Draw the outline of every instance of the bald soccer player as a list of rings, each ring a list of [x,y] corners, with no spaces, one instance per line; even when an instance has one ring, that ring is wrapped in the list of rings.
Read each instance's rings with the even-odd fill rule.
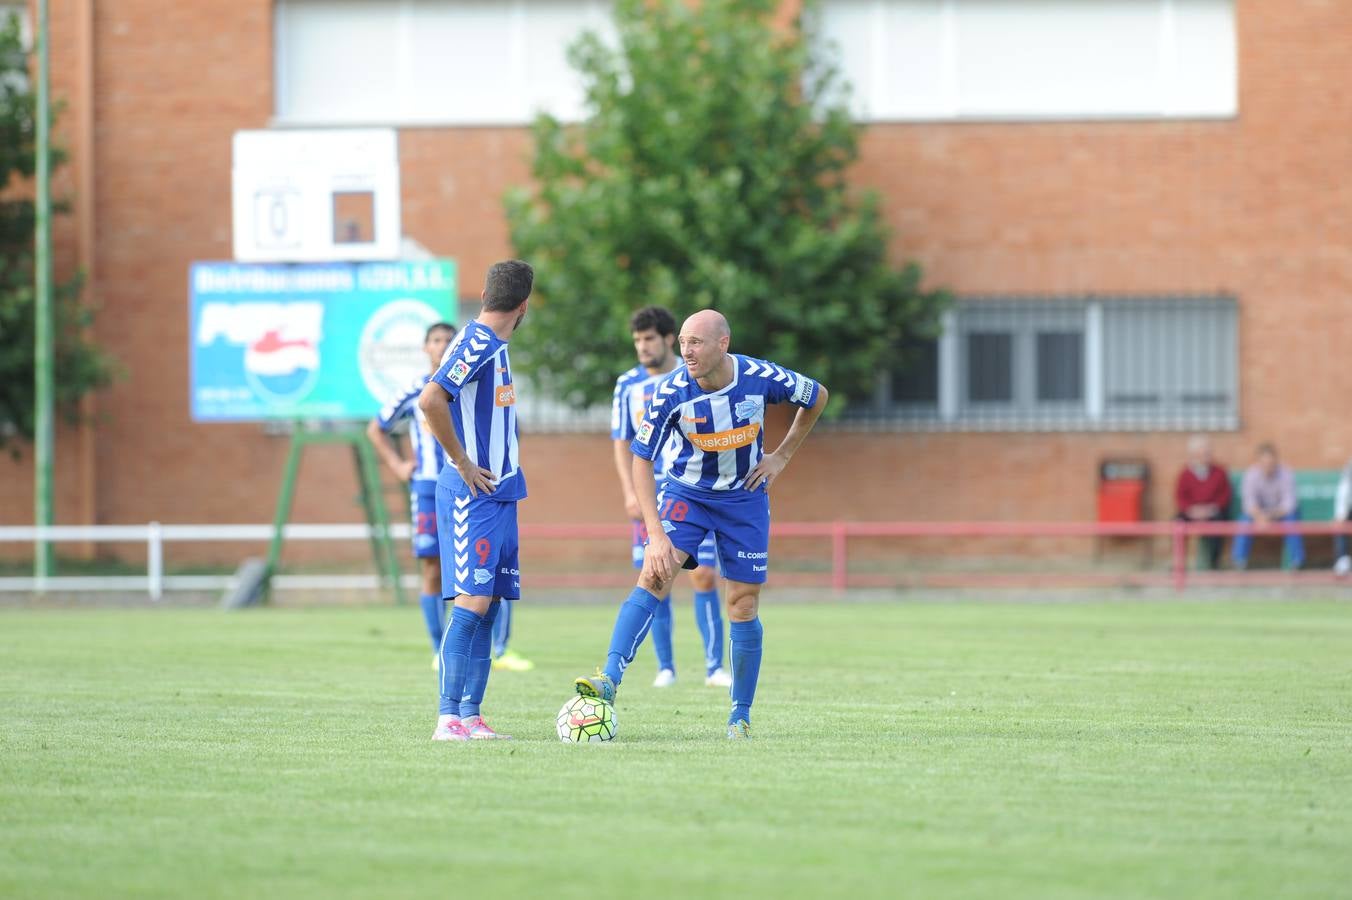
[[[769,489],[810,432],[828,402],[828,391],[814,380],[770,362],[728,352],[732,336],[726,319],[714,310],[702,310],[686,320],[678,336],[683,365],[658,382],[631,445],[634,487],[649,537],[638,582],[618,614],[604,667],[574,681],[577,694],[614,702],[616,691],[680,569],[696,566],[698,548],[708,534],[714,534],[719,565],[726,579],[732,667],[731,707],[726,736],[731,739],[750,739],[750,716],[762,655],[763,631],[758,614],[760,592],[769,570]],[[800,407],[785,438],[772,452],[764,452],[762,430],[766,405],[785,402]],[[669,465],[660,495],[657,490],[652,461],[674,433],[679,447]]]

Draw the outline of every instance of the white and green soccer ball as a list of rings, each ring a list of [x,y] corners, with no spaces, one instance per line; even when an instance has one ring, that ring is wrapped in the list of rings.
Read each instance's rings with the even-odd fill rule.
[[[556,729],[560,740],[564,742],[579,742],[610,741],[616,736],[617,724],[613,705],[603,700],[578,695],[567,701],[559,711],[556,722]]]

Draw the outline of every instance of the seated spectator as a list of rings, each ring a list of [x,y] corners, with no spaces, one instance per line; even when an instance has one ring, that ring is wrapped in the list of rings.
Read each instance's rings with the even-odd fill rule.
[[[1300,520],[1293,471],[1280,463],[1276,449],[1270,442],[1258,446],[1255,463],[1246,470],[1241,485],[1241,497],[1243,508],[1240,521],[1266,525],[1276,522],[1292,522]],[[1303,539],[1299,534],[1290,534],[1285,537],[1288,560],[1292,568],[1300,568],[1304,561]],[[1252,539],[1251,534],[1240,534],[1234,541],[1232,556],[1237,568],[1246,568]]]
[[[1349,460],[1342,471],[1336,490],[1334,505],[1334,521],[1341,522],[1352,520],[1352,460]],[[1334,536],[1335,572],[1340,575],[1346,575],[1352,572],[1352,558],[1348,550],[1348,538],[1346,534],[1338,534]]]
[[[1214,462],[1209,441],[1204,436],[1196,435],[1188,441],[1188,461],[1178,475],[1175,492],[1177,519],[1196,522],[1228,521],[1232,492],[1228,475],[1224,467]],[[1209,569],[1219,569],[1224,540],[1219,536],[1206,536],[1201,539]]]

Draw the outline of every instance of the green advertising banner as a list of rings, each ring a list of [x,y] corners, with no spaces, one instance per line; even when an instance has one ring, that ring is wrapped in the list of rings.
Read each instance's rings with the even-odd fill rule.
[[[263,265],[206,262],[193,264],[190,271],[191,413],[194,421],[209,422],[284,419],[365,419],[429,368],[422,346],[426,328],[437,321],[453,322],[458,297],[454,260],[355,264]]]

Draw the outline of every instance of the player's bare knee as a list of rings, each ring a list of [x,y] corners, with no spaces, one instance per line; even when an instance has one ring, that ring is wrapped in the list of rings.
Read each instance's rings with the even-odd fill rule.
[[[731,622],[744,622],[754,620],[758,614],[759,586],[749,585],[740,585],[729,588],[727,600],[728,617]]]
[[[670,585],[670,581],[663,581],[655,576],[651,576],[645,572],[640,575],[637,585],[660,599],[666,596],[669,591]]]

